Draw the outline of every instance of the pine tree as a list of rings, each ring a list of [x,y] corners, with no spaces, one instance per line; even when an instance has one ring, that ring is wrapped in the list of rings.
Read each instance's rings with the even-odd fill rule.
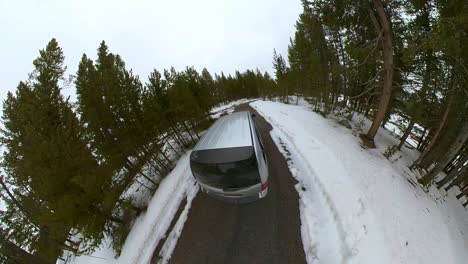
[[[393,39],[392,34],[393,34],[390,21],[382,3],[380,0],[374,0],[375,12],[377,13],[377,17],[371,9],[369,12],[370,16],[373,23],[378,34],[381,34],[381,42],[384,60],[384,75],[382,92],[380,96],[378,108],[374,116],[372,124],[365,136],[366,140],[370,141],[372,145],[375,136],[386,114],[389,103],[391,99],[393,82],[394,68]]]
[[[286,102],[287,103],[289,103],[289,97],[287,80],[288,68],[284,59],[281,54],[277,54],[276,50],[274,50],[273,53],[273,67],[275,71],[275,74],[278,85],[280,87],[282,100]]]
[[[131,157],[138,157],[143,149],[148,143],[152,134],[144,129],[142,98],[143,86],[139,81],[138,76],[134,76],[132,72],[125,69],[125,64],[119,55],[115,55],[109,52],[107,46],[103,40],[98,49],[98,58],[95,64],[84,54],[80,63],[75,83],[78,97],[78,109],[82,121],[86,127],[94,150],[100,159],[117,171],[124,166],[131,167],[135,166],[127,159]]]
[[[21,82],[15,95],[10,93],[4,104],[4,119],[5,129],[2,136],[7,148],[3,164],[9,181],[16,187],[15,192],[17,203],[7,204],[15,214],[4,214],[1,219],[12,228],[10,235],[16,236],[14,241],[23,241],[22,246],[27,247],[39,257],[53,262],[64,248],[68,248],[65,243],[72,228],[84,228],[87,222],[86,214],[99,195],[100,179],[94,176],[97,164],[83,139],[82,129],[70,105],[60,94],[59,81],[64,78],[63,53],[56,40],[52,39],[34,62],[35,69],[27,83]],[[30,231],[31,223],[36,230],[27,241],[22,238],[21,226]]]
[[[330,71],[329,54],[329,50],[325,38],[323,26],[320,20],[314,13],[309,3],[304,1],[303,4],[303,11],[300,15],[296,25],[296,31],[294,40],[291,40],[288,49],[288,57],[291,67],[292,75],[300,81],[296,81],[296,90],[300,90],[299,86],[306,90],[308,94],[320,99],[327,107],[329,103],[330,82],[329,75]]]

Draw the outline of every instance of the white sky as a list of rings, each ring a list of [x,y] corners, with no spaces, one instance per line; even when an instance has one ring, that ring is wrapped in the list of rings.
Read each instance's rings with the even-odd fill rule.
[[[75,74],[80,59],[83,52],[95,59],[97,48],[101,40],[105,40],[111,51],[121,55],[129,68],[145,80],[154,67],[159,70],[173,66],[180,70],[187,66],[195,66],[199,71],[205,66],[212,74],[218,72],[232,73],[237,69],[241,70],[258,68],[262,71],[268,70],[272,74],[272,54],[274,47],[285,56],[289,39],[293,35],[295,22],[301,10],[300,0],[165,0],[124,0],[103,1],[95,0],[18,0],[12,1],[0,0],[0,98],[3,103],[8,90],[14,91],[19,81],[26,79],[27,74],[33,70],[32,62],[38,55],[38,50],[43,48],[52,37],[56,38],[64,51],[69,74]],[[62,91],[66,96],[70,95],[74,98],[74,86]]]

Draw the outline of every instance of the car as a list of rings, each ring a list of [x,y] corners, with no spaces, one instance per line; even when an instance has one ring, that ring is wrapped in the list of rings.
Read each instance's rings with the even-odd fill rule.
[[[201,138],[192,151],[190,157],[190,167],[193,175],[201,188],[201,190],[216,199],[232,203],[246,203],[255,201],[265,197],[268,192],[268,164],[262,140],[253,120],[254,115],[247,111],[242,111],[223,116],[218,119],[207,131]]]

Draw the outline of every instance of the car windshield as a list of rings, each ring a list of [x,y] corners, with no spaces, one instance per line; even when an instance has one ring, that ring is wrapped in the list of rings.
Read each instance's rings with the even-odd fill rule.
[[[247,187],[260,183],[260,178],[255,154],[252,147],[251,154],[247,159],[243,159],[238,161],[221,163],[203,163],[192,160],[191,165],[192,171],[197,180],[209,186],[222,189],[233,189]],[[216,154],[216,151],[211,153]]]

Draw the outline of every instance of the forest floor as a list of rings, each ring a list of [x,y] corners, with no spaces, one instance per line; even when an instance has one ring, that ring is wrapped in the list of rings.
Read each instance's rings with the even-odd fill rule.
[[[258,100],[249,104],[272,125],[271,137],[286,161],[292,176],[297,182],[295,188],[298,194],[298,205],[300,213],[300,233],[307,263],[430,263],[466,263],[468,256],[468,213],[455,196],[459,191],[455,188],[447,192],[432,187],[424,191],[417,182],[418,173],[407,168],[420,154],[417,150],[405,146],[388,159],[382,155],[389,146],[398,144],[398,138],[394,135],[400,133],[395,125],[388,124],[387,129],[380,129],[375,140],[377,149],[365,149],[360,145],[359,133],[366,131],[370,124],[369,120],[356,114],[350,122],[353,128],[349,129],[338,124],[339,117],[325,118],[311,110],[310,105],[301,99],[298,105]],[[187,153],[178,161],[175,169],[166,177],[149,204],[148,210],[136,220],[119,259],[116,259],[106,244],[92,255],[75,258],[74,263],[150,263],[154,249],[162,238],[165,242],[160,248],[160,262],[168,261],[177,243],[178,236],[183,236],[189,226],[184,226],[184,221],[190,221],[192,202],[201,197],[190,173]],[[236,103],[215,109],[217,114],[233,112]],[[192,243],[203,243],[201,239]],[[191,263],[188,255],[186,263]]]

